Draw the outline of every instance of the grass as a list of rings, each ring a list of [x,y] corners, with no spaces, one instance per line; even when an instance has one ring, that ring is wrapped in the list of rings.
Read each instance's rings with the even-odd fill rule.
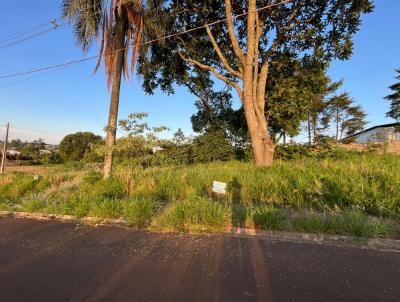
[[[201,198],[193,198],[188,200],[180,202],[176,202],[169,206],[164,213],[155,220],[152,226],[154,229],[196,233],[201,233],[205,232],[210,233],[215,233],[222,232],[226,224],[229,214],[226,207],[217,203]]]
[[[160,208],[159,202],[151,200],[141,199],[135,199],[131,200],[127,200],[123,205],[123,216],[129,225],[139,228],[143,228],[149,226],[153,218],[157,213]]]
[[[101,219],[123,217],[133,227],[190,232],[219,232],[229,225],[241,227],[255,226],[262,229],[285,230],[318,233],[345,234],[364,237],[377,236],[400,236],[397,227],[400,216],[400,157],[388,155],[365,154],[361,156],[349,156],[341,159],[277,161],[269,168],[255,168],[251,163],[235,162],[218,162],[188,166],[151,168],[145,169],[127,165],[116,167],[114,177],[108,180],[102,179],[99,167],[79,164],[62,165],[47,171],[43,167],[39,179],[35,179],[28,173],[11,173],[0,176],[0,209],[5,210],[67,214],[80,217],[95,216]],[[228,190],[226,195],[215,195],[211,189],[213,180],[227,182]]]

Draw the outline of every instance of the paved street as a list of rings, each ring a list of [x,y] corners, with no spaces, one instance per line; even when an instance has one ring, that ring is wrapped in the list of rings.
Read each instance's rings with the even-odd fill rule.
[[[386,301],[400,301],[400,253],[368,250],[347,246],[343,247],[313,244],[271,241],[266,239],[235,237],[226,235],[200,236],[159,234],[106,226],[96,227],[57,222],[9,218],[1,218],[0,223],[0,301],[187,301]]]

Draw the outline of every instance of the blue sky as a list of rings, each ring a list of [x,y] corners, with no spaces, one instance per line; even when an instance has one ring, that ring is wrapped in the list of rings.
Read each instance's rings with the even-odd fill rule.
[[[40,137],[51,143],[56,143],[66,134],[78,131],[91,131],[102,135],[107,118],[109,95],[105,86],[104,74],[100,71],[94,76],[93,72],[94,62],[90,61],[6,87],[22,79],[0,79],[0,126],[8,120],[11,124],[11,138],[30,139]],[[400,8],[400,0],[380,0],[375,3],[376,7],[374,13],[363,16],[363,23],[354,40],[355,44],[354,54],[349,61],[335,61],[328,71],[333,80],[345,79],[343,89],[349,91],[353,98],[364,107],[368,114],[369,126],[392,121],[384,117],[389,105],[382,98],[390,92],[388,86],[394,82],[395,68],[400,68],[400,19],[398,15]],[[124,118],[131,112],[148,112],[150,116],[149,121],[154,125],[166,125],[174,131],[180,127],[186,133],[191,133],[190,117],[195,111],[194,103],[195,97],[189,94],[185,88],[178,88],[172,97],[159,92],[152,96],[145,95],[141,90],[140,78],[129,82],[124,82],[121,95],[120,118]],[[79,58],[83,55],[80,49],[75,46],[72,31],[68,25],[24,43],[0,50],[0,75],[24,71]],[[22,0],[16,5],[11,1],[5,1],[0,11],[0,41],[3,36],[59,17],[60,5],[58,0],[48,0],[34,1]],[[97,55],[96,47],[86,55]],[[0,127],[0,136],[5,131]]]

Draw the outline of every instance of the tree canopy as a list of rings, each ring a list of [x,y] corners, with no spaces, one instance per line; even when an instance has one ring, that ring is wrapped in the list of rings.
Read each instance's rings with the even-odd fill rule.
[[[67,135],[63,139],[60,144],[59,151],[65,162],[66,161],[78,161],[84,159],[85,155],[87,155],[93,145],[102,141],[102,137],[94,134],[90,132],[79,132]]]
[[[399,122],[400,122],[400,82],[394,84],[389,87],[393,92],[393,93],[385,97],[386,100],[390,101],[390,110],[386,113],[387,117],[390,117],[394,119]],[[395,71],[399,74],[396,77],[397,80],[400,80],[400,68]]]
[[[222,81],[231,89],[236,91],[242,103],[248,131],[251,139],[255,161],[259,165],[271,165],[274,144],[267,130],[272,125],[267,119],[274,110],[282,113],[296,106],[290,98],[285,99],[283,108],[273,106],[267,90],[269,81],[273,81],[273,69],[282,56],[287,56],[296,61],[301,61],[311,56],[317,57],[323,62],[328,63],[333,59],[348,59],[352,52],[352,37],[361,24],[361,14],[371,12],[373,8],[372,2],[368,0],[314,0],[273,2],[268,0],[260,1],[214,0],[200,1],[170,0],[166,5],[171,17],[166,29],[171,38],[165,45],[152,45],[148,56],[143,56],[139,67],[144,76],[144,88],[148,93],[159,87],[168,93],[173,93],[173,83],[188,86],[187,82],[196,84],[201,78],[207,87],[212,87],[216,79]],[[173,35],[177,32],[195,27],[200,28],[181,35]]]

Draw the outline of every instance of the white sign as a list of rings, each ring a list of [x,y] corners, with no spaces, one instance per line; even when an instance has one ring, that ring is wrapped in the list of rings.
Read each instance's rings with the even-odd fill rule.
[[[221,193],[225,194],[226,192],[226,183],[215,181],[213,181],[213,192],[217,193]]]

